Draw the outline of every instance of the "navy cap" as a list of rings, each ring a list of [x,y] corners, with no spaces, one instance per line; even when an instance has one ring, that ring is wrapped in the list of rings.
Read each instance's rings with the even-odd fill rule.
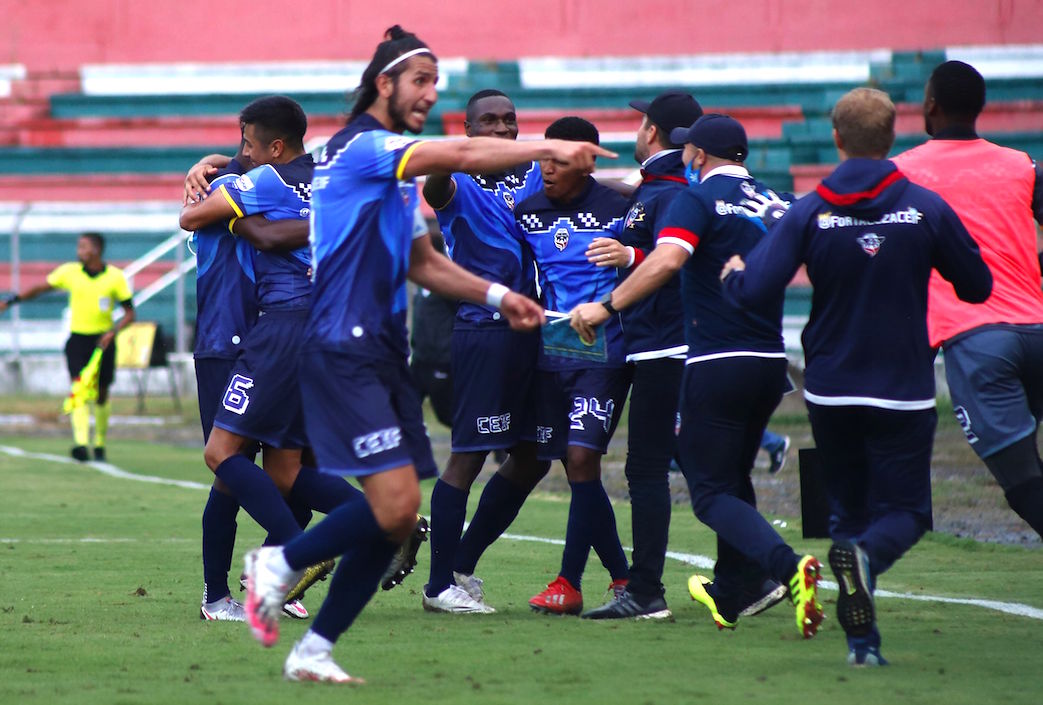
[[[712,113],[699,118],[688,128],[675,128],[670,135],[671,141],[679,144],[690,143],[715,156],[737,162],[744,162],[749,152],[746,132],[741,123],[729,116]]]
[[[650,122],[666,132],[668,138],[675,128],[689,126],[703,114],[703,110],[697,100],[691,95],[680,90],[671,90],[660,94],[651,101],[633,100],[628,103],[631,107],[645,114]],[[670,140],[675,144],[682,145],[683,141]]]

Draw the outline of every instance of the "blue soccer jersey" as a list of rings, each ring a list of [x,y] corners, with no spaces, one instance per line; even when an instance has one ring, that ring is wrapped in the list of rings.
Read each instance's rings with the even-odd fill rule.
[[[196,255],[196,289],[197,311],[194,356],[198,358],[235,359],[247,332],[253,327],[257,317],[254,278],[254,249],[247,241],[234,237],[229,230],[227,220],[198,229],[193,236]],[[235,180],[243,172],[242,167],[235,159],[211,182],[212,190]]]
[[[451,259],[469,271],[490,281],[500,283],[521,294],[535,298],[535,274],[531,254],[522,244],[513,212],[517,204],[542,191],[543,183],[538,163],[532,162],[500,174],[475,176],[459,173],[453,175],[456,188],[452,200],[436,213]],[[492,322],[505,327],[508,323],[492,308],[463,301],[457,311],[457,328],[469,328]]]
[[[676,196],[659,226],[657,246],[670,243],[684,247],[691,255],[682,270],[682,293],[689,361],[710,357],[749,354],[764,356],[784,356],[784,349],[781,331],[783,297],[745,309],[724,297],[719,276],[725,262],[736,254],[744,256],[765,236],[766,230],[759,218],[750,217],[740,204],[755,192],[765,192],[767,187],[753,179],[744,167],[728,165],[714,169],[701,180]]]
[[[616,271],[611,268],[600,268],[589,262],[585,253],[595,237],[613,237],[629,207],[627,199],[590,177],[584,191],[571,203],[554,203],[542,191],[521,203],[515,209],[515,216],[526,242],[533,252],[538,268],[542,304],[549,310],[567,313],[578,304],[596,301],[616,286]],[[610,318],[605,327],[609,366],[624,363],[624,346],[619,315]],[[547,355],[541,347],[539,369],[561,370],[600,366],[595,363]]]
[[[222,185],[217,191],[230,202],[238,218],[261,213],[269,220],[306,219],[310,216],[311,185],[314,162],[310,154],[305,154],[286,164],[270,164],[257,167],[232,182]],[[311,290],[310,271],[310,254],[306,247],[289,251],[256,251],[254,266],[258,307],[262,310],[299,310],[309,308]]]
[[[419,210],[419,197],[415,180],[401,181],[401,171],[417,140],[387,131],[371,115],[363,114],[333,137],[316,169],[313,183],[314,205],[311,233],[314,275],[314,299],[307,331],[307,346],[378,359],[405,359],[409,352],[406,322],[408,302],[406,281],[413,238],[428,236],[428,227]]]

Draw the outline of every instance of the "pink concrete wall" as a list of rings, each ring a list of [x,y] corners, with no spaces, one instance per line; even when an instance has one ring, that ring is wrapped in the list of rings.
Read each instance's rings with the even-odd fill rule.
[[[0,0],[0,63],[21,62],[34,71],[74,68],[84,63],[349,59],[368,58],[386,26],[397,22],[420,35],[441,55],[485,59],[513,59],[520,56],[653,55],[724,52],[890,48],[917,49],[962,44],[1038,43],[1043,22],[1043,0],[876,0],[869,2],[829,0],[679,0],[528,0],[510,5],[469,0],[379,0],[323,0],[222,3],[198,0],[57,0],[47,2]]]

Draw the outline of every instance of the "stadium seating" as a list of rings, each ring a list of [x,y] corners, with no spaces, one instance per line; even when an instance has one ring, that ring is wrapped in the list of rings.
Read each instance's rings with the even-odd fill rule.
[[[71,254],[76,233],[92,227],[109,236],[111,259],[128,262],[175,231],[183,172],[204,153],[233,151],[238,110],[257,95],[281,91],[299,100],[309,115],[309,147],[320,142],[341,127],[348,104],[346,90],[357,82],[364,63],[347,61],[231,64],[129,64],[87,65],[70,70],[33,73],[18,65],[0,65],[0,204],[61,202],[50,212],[67,211],[66,226],[45,225],[35,209],[22,225],[23,284]],[[831,170],[836,161],[828,110],[840,95],[857,85],[872,85],[887,91],[899,106],[897,152],[923,142],[921,107],[924,81],[934,65],[950,57],[972,62],[988,79],[989,104],[978,125],[984,136],[1043,158],[1043,46],[961,47],[930,51],[870,51],[761,53],[648,57],[523,58],[514,62],[441,59],[440,99],[424,130],[429,135],[461,135],[466,98],[478,89],[495,86],[511,95],[518,107],[522,136],[535,137],[557,116],[578,113],[598,125],[605,145],[621,154],[619,160],[599,160],[599,169],[618,176],[633,169],[633,136],[639,117],[626,104],[634,98],[650,98],[662,90],[686,85],[707,110],[732,113],[747,126],[751,144],[748,166],[759,178],[780,191],[806,192]],[[75,201],[106,204],[111,217],[86,221]],[[787,301],[787,315],[800,316],[809,304],[798,288]],[[174,266],[170,257],[139,274],[138,286]],[[25,307],[25,316],[58,317],[53,306]],[[0,233],[0,255],[9,262],[10,237]],[[12,219],[19,206],[0,206],[0,222]],[[0,268],[0,290],[9,286],[9,268]],[[142,215],[139,202],[153,202],[151,215]],[[169,307],[169,291],[152,300]],[[135,223],[120,226],[125,213]],[[195,282],[188,281],[189,306]]]

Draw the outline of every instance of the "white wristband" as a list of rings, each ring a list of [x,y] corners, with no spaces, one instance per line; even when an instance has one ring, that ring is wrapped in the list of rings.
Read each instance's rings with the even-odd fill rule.
[[[486,295],[486,304],[491,307],[498,309],[500,308],[504,297],[511,290],[507,287],[498,283],[492,283],[488,289]]]
[[[633,266],[636,258],[636,254],[634,246],[627,246],[626,249],[628,253],[629,257],[627,264],[625,268],[628,269]]]

